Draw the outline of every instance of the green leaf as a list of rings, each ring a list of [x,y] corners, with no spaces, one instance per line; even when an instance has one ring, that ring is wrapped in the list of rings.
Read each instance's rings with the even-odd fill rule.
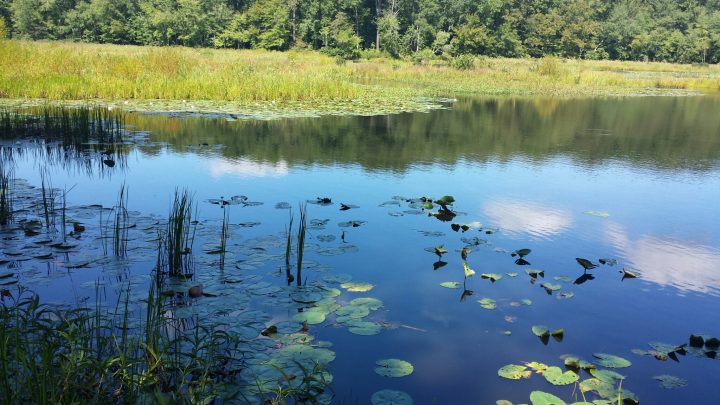
[[[367,297],[363,297],[361,298],[356,298],[350,301],[350,305],[356,306],[360,306],[368,308],[370,310],[377,310],[383,306],[383,302],[377,298]]]
[[[667,389],[674,389],[686,387],[688,384],[686,380],[674,376],[668,375],[660,375],[652,377],[659,382],[661,387]]]
[[[542,325],[536,325],[532,326],[532,332],[537,336],[543,338],[541,337],[546,337],[550,336],[550,332],[548,328],[546,326]]]
[[[625,359],[618,356],[613,355],[604,353],[594,353],[593,356],[597,359],[596,363],[604,367],[611,368],[622,368],[629,367],[633,364],[631,362]]]
[[[479,300],[478,301],[478,302],[482,307],[486,309],[491,310],[495,309],[497,307],[496,302],[496,301],[490,298],[483,298]]]
[[[611,370],[594,369],[590,369],[589,372],[592,376],[600,380],[611,384],[615,384],[618,381],[625,379],[625,376]]]
[[[586,211],[585,214],[598,217],[608,217],[611,215],[607,212],[603,211],[596,211],[590,210],[592,211]]]
[[[307,311],[298,313],[293,316],[293,319],[299,322],[306,322],[310,325],[319,324],[325,321],[326,314],[324,312],[316,311]]]
[[[440,286],[447,288],[454,289],[461,288],[459,287],[463,284],[462,283],[453,281],[448,281],[440,283]]]
[[[398,359],[383,359],[376,362],[379,367],[375,367],[375,372],[380,375],[387,377],[401,377],[409,375],[415,370],[412,364],[406,361]]]
[[[502,277],[502,275],[495,273],[482,273],[481,276],[482,279],[490,279],[493,283],[501,279]]]
[[[372,290],[374,287],[374,285],[369,283],[362,283],[349,282],[345,283],[342,283],[340,286],[350,292],[366,292]]]
[[[520,302],[524,305],[528,306],[532,305],[532,301],[529,299],[522,299]]]
[[[550,367],[542,373],[544,377],[545,377],[547,381],[554,385],[568,385],[574,383],[579,380],[579,375],[572,371],[567,371],[563,372],[559,367]]]
[[[360,321],[354,320],[347,323],[348,331],[354,334],[368,336],[379,334],[382,328],[381,325],[375,322],[367,321]]]
[[[567,405],[567,403],[561,399],[551,394],[545,392],[539,391],[533,391],[530,396],[530,400],[533,405]]]
[[[464,272],[465,277],[470,277],[474,275],[475,273],[476,272],[473,270],[468,266],[467,262],[463,262],[463,266]]]
[[[413,405],[413,400],[407,393],[400,391],[385,389],[384,390],[378,391],[373,394],[371,398],[371,403],[374,405]]]
[[[517,380],[525,378],[526,379],[531,377],[531,371],[527,370],[527,367],[513,364],[509,364],[504,366],[498,370],[498,376],[508,379]]]
[[[597,264],[595,264],[588,260],[583,258],[576,258],[576,260],[585,270],[589,270],[597,267]]]
[[[541,286],[542,287],[545,289],[548,294],[552,294],[552,292],[557,290],[561,289],[561,285],[557,284],[553,284],[546,282],[547,283],[542,283]]]

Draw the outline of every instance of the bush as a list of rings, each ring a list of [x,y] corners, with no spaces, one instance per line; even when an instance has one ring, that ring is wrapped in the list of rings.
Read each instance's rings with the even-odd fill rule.
[[[462,54],[455,57],[451,60],[451,66],[459,70],[472,70],[475,66],[475,59],[473,55],[466,54]]]
[[[554,56],[545,56],[539,60],[538,64],[536,68],[537,73],[544,76],[559,77],[563,72],[560,59]]]
[[[430,49],[425,48],[417,52],[411,54],[410,58],[413,64],[418,65],[423,65],[427,64],[432,60],[437,58],[434,52]]]

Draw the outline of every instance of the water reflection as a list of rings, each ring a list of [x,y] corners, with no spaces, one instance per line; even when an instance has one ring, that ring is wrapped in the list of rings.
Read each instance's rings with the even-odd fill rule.
[[[226,175],[232,175],[244,178],[259,177],[279,177],[289,175],[289,167],[287,163],[281,160],[275,163],[269,162],[258,162],[248,159],[241,158],[239,159],[222,159],[215,158],[207,160],[207,165],[211,176],[216,178]]]
[[[675,287],[682,291],[690,291],[715,295],[720,295],[720,251],[710,247],[692,244],[691,242],[650,235],[643,235],[634,240],[630,237],[624,227],[613,222],[605,228],[605,239],[623,254],[631,267],[638,270],[643,280],[648,281],[662,285]]]
[[[572,213],[566,210],[555,208],[532,202],[509,200],[494,200],[484,204],[482,210],[489,218],[494,226],[501,228],[503,232],[518,236],[526,234],[536,238],[547,239],[563,232],[572,226],[573,222]]]

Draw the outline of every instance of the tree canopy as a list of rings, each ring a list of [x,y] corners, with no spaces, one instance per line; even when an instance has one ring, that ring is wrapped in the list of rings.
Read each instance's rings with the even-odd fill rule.
[[[395,57],[406,55],[453,56],[465,54],[512,57],[539,57],[549,55],[577,58],[663,61],[687,63],[716,63],[720,61],[720,0],[332,0],[0,0],[0,35],[26,39],[63,39],[90,42],[147,45],[179,45],[197,47],[259,48],[281,50],[296,47],[318,49],[343,58],[356,58],[363,49],[381,51]]]

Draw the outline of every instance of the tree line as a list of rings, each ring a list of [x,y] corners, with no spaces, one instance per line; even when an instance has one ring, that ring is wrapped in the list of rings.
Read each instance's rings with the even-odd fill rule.
[[[346,0],[0,0],[0,36],[28,39],[59,39],[101,43],[228,48],[258,48],[283,51],[292,47],[317,49],[342,58],[350,58],[381,53],[396,57],[448,57],[467,54],[512,57],[539,57],[550,55],[574,58],[663,61],[687,63],[717,63],[720,59],[720,0]]]

